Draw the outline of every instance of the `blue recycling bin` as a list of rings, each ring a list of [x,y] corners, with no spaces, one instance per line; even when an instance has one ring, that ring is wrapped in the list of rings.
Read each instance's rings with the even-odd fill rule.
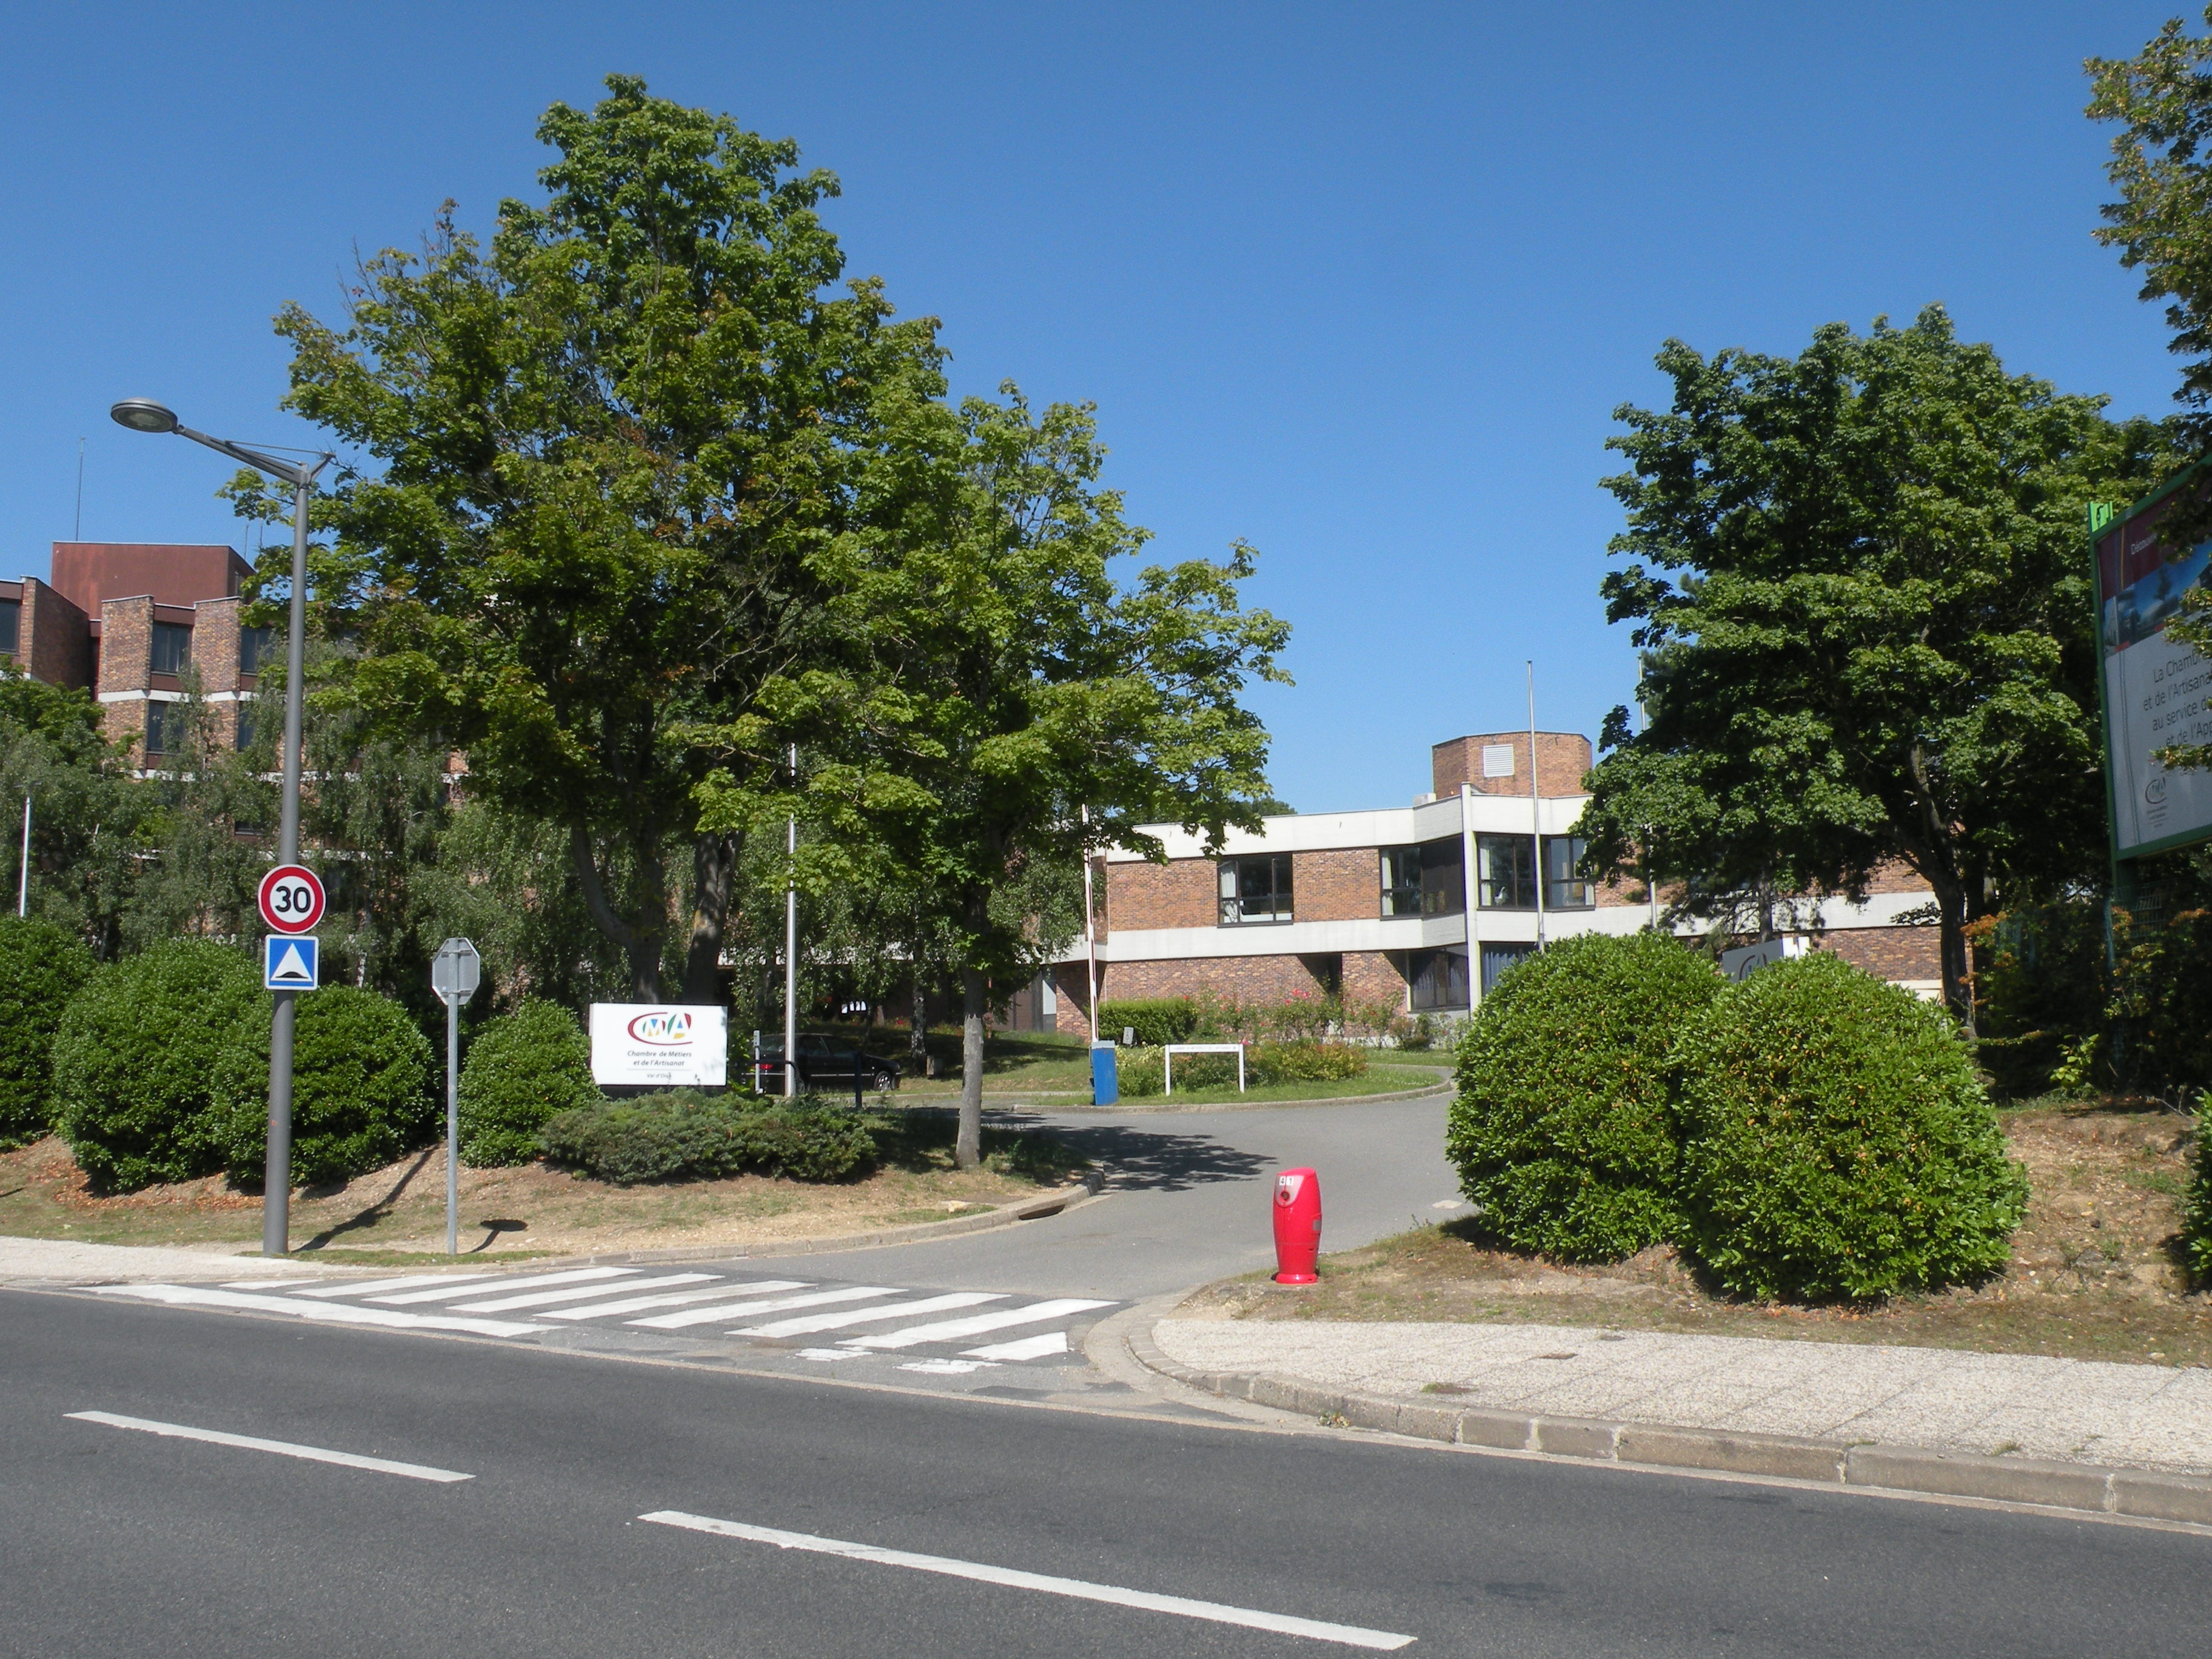
[[[1094,1105],[1103,1107],[1118,1103],[1117,1057],[1115,1049],[1110,1044],[1092,1047],[1091,1052],[1094,1100]]]

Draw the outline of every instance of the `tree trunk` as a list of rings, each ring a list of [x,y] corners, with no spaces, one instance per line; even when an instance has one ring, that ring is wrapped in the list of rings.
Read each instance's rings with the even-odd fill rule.
[[[963,1079],[956,1146],[956,1164],[960,1170],[975,1169],[980,1163],[980,1127],[984,1057],[984,1021],[987,1001],[985,977],[979,969],[970,965],[963,967]]]
[[[1970,981],[1971,969],[1966,932],[1966,895],[1956,883],[1939,880],[1933,882],[1939,916],[1941,965],[1943,1001],[1959,1020],[1969,1040],[1977,1036]]]
[[[920,1074],[926,1075],[927,1060],[926,984],[919,952],[911,958],[913,964],[909,1057]]]
[[[660,926],[640,927],[625,921],[614,909],[606,895],[599,873],[588,832],[580,825],[571,825],[571,859],[590,914],[600,929],[626,953],[630,970],[630,995],[637,1002],[656,1002],[661,1000]],[[659,881],[647,881],[650,890],[665,894]],[[665,923],[665,902],[655,921]]]
[[[696,837],[694,847],[694,912],[687,953],[684,987],[686,1001],[700,1005],[720,1002],[719,971],[725,930],[742,842],[736,835],[707,834]]]

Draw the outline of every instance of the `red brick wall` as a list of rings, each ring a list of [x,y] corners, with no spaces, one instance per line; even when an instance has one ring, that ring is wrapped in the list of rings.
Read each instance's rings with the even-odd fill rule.
[[[1901,860],[1886,860],[1874,871],[1867,890],[1871,894],[1930,893],[1931,890],[1926,878]]]
[[[1407,1006],[1407,984],[1392,953],[1346,951],[1342,957],[1342,995],[1346,1003],[1388,1003],[1402,1011]]]
[[[150,630],[155,605],[152,599],[143,597],[106,601],[100,607],[102,630],[98,690],[102,694],[147,690],[151,685]],[[142,697],[103,704],[103,726],[112,739],[143,736],[146,704]]]
[[[88,686],[91,680],[89,621],[85,612],[46,583],[27,577],[23,581],[20,662],[32,677],[52,684],[74,688]]]
[[[1529,789],[1529,733],[1523,732],[1468,735],[1432,746],[1433,788],[1439,796],[1455,793],[1463,781],[1479,793],[1527,796]],[[1544,797],[1582,794],[1583,779],[1593,764],[1590,740],[1578,733],[1536,732],[1539,791]],[[1481,750],[1489,745],[1510,745],[1514,752],[1514,775],[1507,778],[1485,778],[1482,775]]]
[[[1088,1038],[1090,1032],[1088,1012],[1089,985],[1087,963],[1081,962],[1057,964],[1053,970],[1056,995],[1055,1027],[1059,1033]]]
[[[1218,863],[1208,859],[1185,859],[1158,865],[1145,862],[1116,862],[1107,865],[1109,885],[1103,908],[1113,927],[1124,930],[1210,927],[1218,924]]]
[[[1312,996],[1322,988],[1301,958],[1293,955],[1102,963],[1101,1000],[1184,997],[1206,992],[1246,1002],[1277,1003],[1295,994]]]
[[[1379,849],[1351,848],[1293,854],[1292,887],[1295,919],[1300,921],[1373,919],[1380,916],[1380,872]]]
[[[1843,959],[1890,981],[1936,981],[1942,977],[1939,930],[1933,927],[1884,927],[1832,931],[1818,940],[1816,948],[1830,951]]]

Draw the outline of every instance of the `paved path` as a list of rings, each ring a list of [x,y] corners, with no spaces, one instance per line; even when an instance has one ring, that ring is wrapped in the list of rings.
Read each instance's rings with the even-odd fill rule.
[[[188,1249],[105,1245],[0,1236],[0,1282],[51,1281],[81,1283],[160,1279],[187,1280],[301,1276],[301,1267],[284,1260]]]
[[[1168,1319],[1156,1325],[1152,1339],[1167,1357],[1196,1369],[1258,1372],[1303,1378],[1332,1389],[1414,1398],[1435,1384],[1449,1391],[1437,1404],[1979,1453],[2061,1459],[2194,1474],[2212,1474],[2212,1370],[1896,1346],[1601,1330],[1551,1326]]]

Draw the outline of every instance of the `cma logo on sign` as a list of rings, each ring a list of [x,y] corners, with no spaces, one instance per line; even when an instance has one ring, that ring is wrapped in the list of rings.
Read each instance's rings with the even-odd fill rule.
[[[639,1042],[657,1046],[688,1045],[693,1039],[693,1017],[689,1012],[682,1010],[654,1010],[635,1017],[629,1022],[627,1029],[631,1037]]]
[[[2147,804],[2154,806],[2163,803],[2168,792],[2168,777],[2162,770],[2153,775],[2147,781],[2142,793]]]

